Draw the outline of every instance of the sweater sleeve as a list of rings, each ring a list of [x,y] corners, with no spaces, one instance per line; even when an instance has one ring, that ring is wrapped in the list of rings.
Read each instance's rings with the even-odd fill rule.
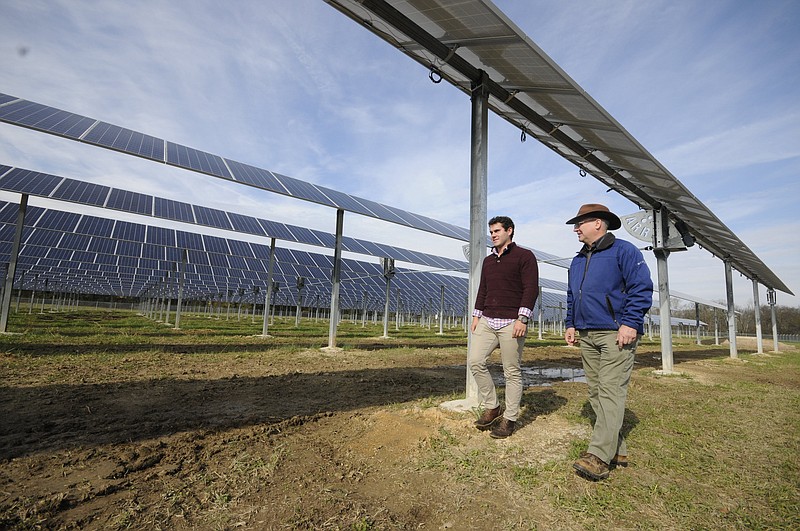
[[[486,268],[485,267],[485,259],[483,266],[481,269],[480,281],[475,303],[473,308],[482,312],[484,310],[487,291],[487,285],[485,275]]]
[[[522,261],[520,269],[523,287],[523,291],[521,299],[520,307],[528,309],[532,311],[535,305],[539,292],[539,276],[537,260],[534,254],[529,250]]]

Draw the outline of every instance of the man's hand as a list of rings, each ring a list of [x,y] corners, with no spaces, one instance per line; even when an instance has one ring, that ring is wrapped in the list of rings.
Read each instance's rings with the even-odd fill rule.
[[[471,326],[471,331],[474,332],[475,332],[477,326],[480,320],[480,318],[475,316],[473,316],[473,318]]]
[[[515,320],[513,327],[512,337],[517,338],[526,336],[527,326],[519,320]]]
[[[637,330],[630,327],[626,325],[621,325],[618,331],[617,338],[616,342],[620,348],[632,343],[636,340],[637,336]]]
[[[575,332],[576,332],[574,327],[566,328],[565,335],[565,340],[568,345],[572,346],[576,345],[578,341]]]

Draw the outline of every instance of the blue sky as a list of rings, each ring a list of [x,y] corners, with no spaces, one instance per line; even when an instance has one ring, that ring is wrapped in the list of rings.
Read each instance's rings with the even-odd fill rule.
[[[431,83],[426,70],[320,0],[129,2],[65,0],[0,0],[0,91],[56,107],[466,227],[469,223],[469,98],[449,85]],[[791,238],[800,232],[800,89],[800,3],[792,0],[740,1],[506,0],[495,4],[721,219],[794,292],[800,295],[800,255]],[[81,179],[334,232],[334,210],[0,123],[0,163]],[[584,202],[602,202],[622,216],[638,209],[535,141],[520,142],[519,130],[493,116],[489,125],[489,215],[506,214],[516,220],[518,243],[562,256],[572,256],[580,245],[566,222]],[[725,300],[724,265],[705,251],[695,248],[669,257],[671,289],[716,301]],[[347,213],[345,234],[461,259],[463,243]],[[752,304],[752,283],[734,272],[736,305]],[[543,267],[543,276],[565,281],[565,270]],[[778,304],[800,306],[800,299],[779,292]],[[654,272],[652,253],[645,253]]]

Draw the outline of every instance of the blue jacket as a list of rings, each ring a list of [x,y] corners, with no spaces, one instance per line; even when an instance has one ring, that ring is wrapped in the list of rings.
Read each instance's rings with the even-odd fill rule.
[[[623,324],[635,329],[642,335],[644,317],[652,305],[653,285],[648,267],[641,252],[630,242],[615,239],[614,234],[608,233],[597,241],[591,250],[585,245],[571,262],[568,281],[566,326],[581,330],[616,330]]]

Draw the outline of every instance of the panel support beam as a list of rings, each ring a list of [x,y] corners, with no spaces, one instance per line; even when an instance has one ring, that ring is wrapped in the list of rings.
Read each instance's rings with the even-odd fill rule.
[[[6,333],[10,307],[11,296],[18,258],[20,249],[26,211],[27,209],[28,195],[22,193],[17,216],[16,228],[6,275],[2,297],[2,310],[0,314],[0,333]]]

